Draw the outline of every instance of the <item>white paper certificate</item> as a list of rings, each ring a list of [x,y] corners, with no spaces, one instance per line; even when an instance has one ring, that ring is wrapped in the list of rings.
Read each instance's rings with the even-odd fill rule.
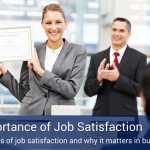
[[[33,43],[31,35],[31,27],[29,26],[25,27],[14,27],[4,28],[0,28],[0,61],[17,60],[27,60],[32,58],[33,47]]]

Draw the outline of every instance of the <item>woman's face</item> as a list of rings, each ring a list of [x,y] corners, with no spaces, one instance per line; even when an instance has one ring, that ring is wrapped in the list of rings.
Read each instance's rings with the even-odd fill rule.
[[[62,39],[63,34],[66,27],[66,22],[63,16],[60,12],[56,11],[47,11],[44,16],[43,20],[42,25],[48,37],[48,39],[49,41],[54,43],[57,42],[61,41]]]

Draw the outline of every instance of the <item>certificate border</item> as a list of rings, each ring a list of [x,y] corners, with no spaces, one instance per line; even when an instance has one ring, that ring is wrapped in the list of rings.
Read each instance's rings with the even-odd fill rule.
[[[8,30],[15,29],[15,30],[19,29],[17,30],[22,29],[27,29],[28,30],[27,32],[26,30],[24,31],[28,33],[28,37],[27,41],[28,39],[28,44],[29,50],[28,51],[30,52],[29,56],[30,54],[30,58],[26,57],[28,58],[25,57],[17,56],[8,57],[0,58],[0,61],[4,61],[19,60],[28,60],[32,58],[33,50],[34,46],[33,43],[31,26],[17,26],[15,27],[0,27],[0,31],[3,30]]]

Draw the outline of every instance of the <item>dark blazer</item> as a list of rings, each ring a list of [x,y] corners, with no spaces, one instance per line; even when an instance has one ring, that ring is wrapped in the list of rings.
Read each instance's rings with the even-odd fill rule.
[[[79,90],[82,83],[86,61],[86,52],[83,48],[82,46],[76,44],[70,43],[66,40],[64,38],[64,45],[53,67],[53,68],[52,72],[46,70],[42,77],[40,77],[32,71],[28,69],[27,64],[27,62],[23,62],[23,63],[20,76],[20,80],[19,84],[9,71],[3,76],[1,77],[0,82],[9,89],[12,94],[21,102],[21,106],[19,114],[24,115],[40,115],[44,114],[46,115],[51,114],[51,106],[54,105],[67,105],[74,104],[74,98],[77,93]],[[46,50],[46,43],[44,43],[36,47],[38,57],[42,67],[45,68],[44,66]]]
[[[137,115],[137,103],[136,98],[139,94],[139,90],[142,73],[146,65],[146,56],[138,51],[127,46],[127,47],[120,63],[118,68],[120,73],[120,75],[119,79],[115,82],[111,82],[107,80],[103,80],[102,83],[99,83],[96,77],[97,76],[97,72],[100,62],[105,58],[106,58],[108,63],[109,63],[109,58],[110,48],[107,49],[92,56],[91,59],[88,73],[87,78],[84,89],[86,94],[89,96],[92,96],[97,95],[97,98],[95,106],[93,111],[93,115]]]

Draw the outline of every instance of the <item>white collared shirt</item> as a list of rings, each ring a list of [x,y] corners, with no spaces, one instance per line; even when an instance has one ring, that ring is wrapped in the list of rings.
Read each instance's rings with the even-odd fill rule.
[[[127,47],[127,45],[125,45],[125,46],[117,51],[119,53],[118,59],[119,63],[120,63],[125,51]],[[116,52],[116,50],[113,49],[111,45],[110,52],[110,65],[112,65],[114,61],[115,55],[114,57],[114,52]]]
[[[59,55],[62,48],[62,46],[57,49],[54,50],[49,48],[50,47],[46,46],[46,50],[45,63],[45,69],[51,72],[55,63],[58,56]]]

